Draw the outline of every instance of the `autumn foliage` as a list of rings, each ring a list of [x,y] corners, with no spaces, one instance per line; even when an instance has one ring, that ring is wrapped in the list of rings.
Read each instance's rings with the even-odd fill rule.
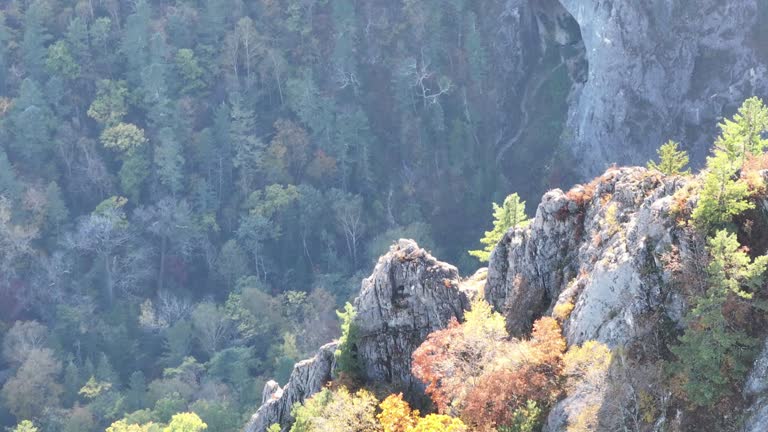
[[[563,356],[566,346],[559,323],[552,317],[544,317],[535,322],[530,340],[509,340],[502,317],[492,311],[487,303],[478,300],[466,315],[466,322],[462,324],[454,322],[446,329],[435,332],[413,353],[413,374],[427,385],[427,392],[441,413],[458,415],[468,424],[481,431],[511,424],[518,409],[525,408],[530,400],[542,406],[548,406],[558,397],[562,382]]]

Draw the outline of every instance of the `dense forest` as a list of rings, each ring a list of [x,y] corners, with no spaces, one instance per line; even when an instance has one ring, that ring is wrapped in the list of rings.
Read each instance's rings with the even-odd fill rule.
[[[42,431],[96,431],[127,414],[165,424],[177,411],[195,411],[216,431],[237,430],[259,402],[261,385],[268,376],[284,381],[294,362],[339,333],[335,310],[357,290],[361,279],[394,238],[411,237],[467,268],[477,264],[466,252],[487,227],[489,202],[500,197],[506,180],[498,174],[491,137],[495,132],[483,126],[489,68],[475,10],[482,5],[466,1],[357,2],[352,0],[241,1],[235,0],[8,0],[0,12],[0,329],[2,340],[0,425],[9,426],[28,418]]]
[[[744,60],[728,71],[732,83],[701,71],[726,57],[727,48],[682,55],[693,82],[676,101],[697,100],[696,106],[656,109],[675,97],[675,86],[649,89],[672,60],[664,43],[628,40],[615,52],[611,33],[598,34],[601,50],[566,9],[573,1],[487,2],[460,0],[7,0],[0,2],[0,429],[16,432],[230,432],[241,431],[265,399],[280,397],[261,390],[271,378],[284,385],[297,363],[336,339],[333,382],[288,409],[292,424],[271,425],[270,431],[461,432],[535,432],[565,399],[579,400],[583,409],[563,414],[568,431],[654,430],[676,411],[681,423],[726,429],[744,419],[728,417],[751,403],[743,388],[765,332],[766,223],[768,110],[759,98],[748,99],[737,112],[733,99],[759,91],[761,69]],[[409,238],[467,274],[491,261],[462,307],[444,328],[432,329],[405,356],[418,396],[366,381],[357,352],[356,309],[350,304],[379,257],[399,238]],[[626,280],[669,294],[672,313],[642,306],[656,339],[611,346],[594,338],[573,343],[580,312],[580,290],[589,290],[589,274],[646,254],[651,258]],[[670,140],[623,192],[596,194],[620,168],[560,195],[567,204],[535,237],[531,210],[545,190],[563,186],[618,154],[635,161],[649,144],[635,136],[671,132]],[[643,68],[642,83],[630,90],[615,83],[617,105],[597,94],[587,58],[609,79],[613,63],[634,72],[627,58],[651,51],[658,68]],[[547,287],[523,332],[510,312],[516,305],[494,303],[484,287],[495,266],[519,272],[505,288],[522,304]],[[552,250],[534,250],[536,283],[520,282],[526,270],[493,261],[496,251],[510,252],[517,234]],[[628,376],[640,383],[630,411],[606,414],[601,398]],[[627,238],[625,234],[655,216],[664,222],[669,246],[657,258],[644,238]],[[696,146],[713,133],[700,123],[716,117],[721,128],[701,173],[690,173],[688,149],[695,169],[706,150]],[[638,209],[658,198],[663,215],[637,216]],[[405,312],[405,286],[394,286],[393,303]],[[566,243],[548,245],[569,222],[574,224]],[[606,323],[621,314],[634,318],[631,305],[606,312]],[[457,277],[436,284],[447,292],[468,281]],[[767,34],[762,24],[746,31],[759,44]],[[584,142],[592,137],[627,136],[627,142]],[[590,10],[597,26],[611,5]],[[753,9],[765,17],[768,3],[760,0]],[[657,132],[643,129],[663,115]],[[557,265],[546,272],[547,259],[560,255]],[[543,287],[551,274],[563,285]],[[596,226],[585,244],[584,226]],[[577,155],[586,148],[600,155]]]

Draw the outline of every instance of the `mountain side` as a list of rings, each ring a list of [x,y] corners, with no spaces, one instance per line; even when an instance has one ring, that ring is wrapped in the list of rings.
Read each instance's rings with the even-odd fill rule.
[[[648,159],[663,140],[671,137],[686,143],[696,161],[702,161],[716,131],[713,126],[719,118],[732,113],[747,96],[766,94],[768,79],[761,30],[764,24],[757,19],[768,5],[756,0],[676,2],[655,1],[647,2],[562,0],[562,4],[579,24],[590,71],[585,84],[574,88],[571,94],[564,143],[571,153],[584,162],[579,168],[585,175],[595,175],[611,162],[620,160],[624,164],[640,163]]]
[[[476,291],[482,291],[486,300],[505,317],[511,336],[527,337],[534,320],[550,314],[562,322],[563,334],[570,349],[597,343],[613,354],[608,365],[594,373],[592,385],[569,389],[550,411],[544,427],[548,432],[565,431],[572,420],[582,412],[595,412],[598,430],[615,430],[630,421],[654,427],[648,430],[685,431],[711,414],[679,406],[673,394],[677,385],[666,379],[664,362],[685,328],[691,290],[707,286],[707,238],[686,222],[686,215],[695,207],[701,176],[664,175],[657,171],[638,167],[611,168],[588,184],[579,185],[567,192],[556,189],[545,194],[532,222],[524,228],[510,228],[493,252],[487,270],[462,281],[454,267],[436,260],[409,240],[401,240],[381,259],[370,277],[362,282],[362,292],[355,302],[360,335],[355,347],[363,372],[365,386],[391,385],[394,390],[414,394],[423,388],[410,374],[411,354],[432,330],[444,328],[452,318],[461,319]],[[768,423],[768,386],[765,382],[768,347],[759,355],[743,389],[743,396],[731,409],[746,411],[745,431],[759,431]],[[768,201],[755,196],[756,209],[744,213],[736,222],[742,243],[758,256],[766,251],[761,232],[765,226]],[[768,178],[768,171],[758,171],[761,182]],[[280,423],[287,427],[291,418],[281,416]],[[265,430],[250,428],[248,432]]]
[[[378,262],[371,276],[362,281],[361,293],[355,301],[357,313],[351,325],[357,326],[358,335],[351,349],[361,367],[361,377],[365,382],[387,385],[396,390],[411,393],[423,391],[423,387],[411,374],[411,354],[431,332],[446,327],[452,319],[461,320],[473,293],[471,289],[461,287],[458,271],[454,266],[438,261],[412,240],[399,240]],[[312,359],[296,364],[287,385],[282,390],[273,380],[265,386],[263,404],[245,427],[244,432],[263,432],[275,422],[287,430],[293,420],[290,413],[291,407],[317,392],[333,378],[333,353],[337,348],[337,344],[328,344]]]

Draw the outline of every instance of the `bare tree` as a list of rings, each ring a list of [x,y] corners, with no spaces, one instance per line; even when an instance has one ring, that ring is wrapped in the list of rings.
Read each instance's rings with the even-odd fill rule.
[[[192,322],[196,332],[196,336],[202,349],[212,356],[230,340],[231,340],[234,334],[234,326],[232,321],[227,315],[223,308],[212,302],[204,302],[197,305],[192,312]]]
[[[117,254],[123,246],[127,244],[131,237],[127,222],[121,209],[112,206],[100,212],[94,213],[81,219],[75,232],[68,235],[65,239],[65,244],[74,249],[84,253],[94,255],[103,267],[105,277],[104,290],[108,305],[113,302],[115,285],[114,276],[114,269],[118,258]]]
[[[362,197],[337,190],[333,190],[329,193],[335,215],[345,239],[348,251],[352,261],[353,267],[357,268],[358,245],[364,232]]]

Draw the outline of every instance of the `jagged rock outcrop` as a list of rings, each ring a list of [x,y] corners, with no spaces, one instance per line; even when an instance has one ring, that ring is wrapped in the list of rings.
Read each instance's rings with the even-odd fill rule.
[[[275,381],[268,382],[264,387],[262,404],[245,427],[243,432],[265,432],[269,426],[276,423],[286,427],[292,420],[290,411],[295,402],[302,402],[308,397],[320,391],[332,378],[333,367],[335,362],[334,353],[337,348],[337,343],[333,342],[321,347],[317,354],[311,359],[305,360],[295,365],[288,382],[282,389]]]
[[[451,319],[462,319],[464,310],[469,309],[469,296],[459,288],[460,280],[457,268],[437,260],[411,240],[400,240],[387,254],[380,258],[371,276],[363,281],[361,292],[355,303],[357,314],[355,322],[358,327],[359,337],[355,347],[364,377],[367,381],[392,384],[403,391],[409,392],[420,386],[411,375],[411,354],[426,338],[429,333],[447,326]]]
[[[680,140],[693,151],[694,160],[701,161],[717,132],[714,126],[719,118],[729,114],[751,95],[766,95],[768,88],[764,42],[758,39],[758,7],[764,7],[755,0],[722,1],[718,0],[702,0],[690,2],[668,1],[630,1],[560,0],[580,26],[589,66],[588,80],[583,87],[576,86],[570,99],[564,146],[584,162],[579,166],[585,176],[596,175],[610,163],[617,162],[624,164],[643,163],[650,158],[660,143],[670,138]]]
[[[556,189],[545,194],[533,221],[527,228],[509,230],[490,257],[485,298],[506,317],[511,334],[520,335],[529,332],[533,320],[552,311],[556,305],[572,303],[572,310],[563,323],[563,331],[569,346],[579,345],[589,340],[597,341],[612,349],[621,348],[631,359],[617,357],[613,362],[635,361],[637,370],[632,378],[620,364],[606,369],[603,384],[572,392],[550,411],[546,429],[551,432],[566,430],[568,420],[592,406],[600,407],[600,430],[615,430],[623,413],[636,412],[631,398],[638,387],[637,376],[658,373],[658,367],[644,363],[643,355],[633,355],[633,350],[652,345],[651,340],[663,333],[662,325],[680,326],[685,308],[683,296],[672,281],[681,270],[692,274],[685,277],[701,277],[705,272],[696,265],[703,265],[703,239],[690,229],[680,228],[674,210],[676,193],[692,181],[691,177],[666,177],[657,172],[636,167],[610,169],[591,183],[576,187],[567,193]],[[680,269],[682,261],[690,264],[684,269]],[[611,398],[610,405],[600,402]]]
[[[456,267],[439,261],[411,240],[399,240],[388,253],[380,258],[371,276],[363,280],[360,294],[354,303],[358,313],[353,324],[357,326],[359,336],[351,349],[357,354],[364,380],[371,385],[385,384],[401,391],[410,392],[420,387],[411,374],[411,354],[432,331],[446,327],[452,318],[462,319],[464,310],[469,309],[469,300],[482,281],[471,279],[473,283],[460,287],[461,281]],[[244,432],[264,432],[271,424],[278,423],[286,430],[292,421],[290,410],[293,404],[301,401],[322,389],[332,378],[336,342],[322,347],[317,355],[296,365],[286,386],[282,389],[272,381],[265,386],[263,403],[246,427]]]
[[[768,340],[766,340],[762,350],[755,362],[753,367],[748,376],[744,390],[744,396],[748,398],[752,398],[754,401],[747,413],[747,419],[745,423],[744,432],[760,432],[768,430]]]
[[[623,344],[637,332],[641,323],[638,318],[649,311],[666,310],[676,322],[680,319],[682,299],[662,287],[669,276],[664,268],[663,255],[675,249],[688,258],[696,249],[671,215],[672,195],[690,180],[682,177],[666,177],[643,168],[611,169],[588,185],[578,186],[567,193],[557,190],[550,191],[544,196],[533,221],[527,228],[509,231],[492,254],[489,265],[486,299],[505,315],[511,332],[518,335],[528,332],[534,319],[552,309],[557,303],[574,302],[574,308],[563,329],[569,344],[579,344],[586,340],[598,340],[611,346]]]

